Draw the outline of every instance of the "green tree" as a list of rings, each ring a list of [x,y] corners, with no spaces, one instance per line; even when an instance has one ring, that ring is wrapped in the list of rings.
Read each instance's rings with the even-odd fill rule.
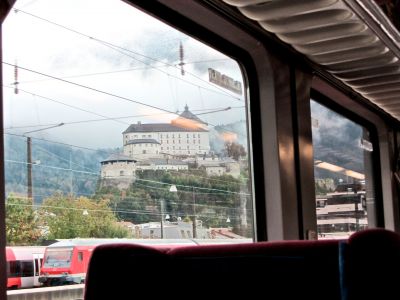
[[[135,224],[145,223],[151,221],[151,216],[149,213],[153,212],[153,213],[157,212],[158,207],[147,192],[143,190],[129,190],[126,196],[114,203],[116,214],[119,220],[123,221],[127,221],[131,222]]]
[[[161,214],[161,200],[164,204],[164,217],[168,214],[171,222],[184,219],[191,222],[192,215],[196,215],[197,220],[202,221],[203,228],[212,227],[228,227],[238,228],[240,219],[241,209],[240,211],[241,200],[240,193],[248,193],[249,187],[242,192],[241,188],[242,182],[248,183],[248,178],[235,178],[230,175],[208,176],[205,170],[191,169],[187,171],[144,170],[136,173],[136,179],[127,190],[122,191],[111,187],[102,187],[97,190],[95,198],[98,202],[102,199],[110,199],[109,204],[110,209],[114,211],[119,220],[129,221],[136,224],[151,222],[159,222]],[[249,213],[248,220],[252,219],[251,208],[252,202],[247,200],[246,207]],[[178,192],[170,192],[171,185],[176,185]],[[231,222],[227,225],[226,220],[229,215]]]
[[[172,220],[179,217],[183,218],[186,216],[190,217],[194,214],[203,221],[203,227],[222,227],[226,226],[226,216],[230,213],[231,221],[230,225],[234,227],[240,218],[234,218],[234,214],[238,214],[240,205],[240,180],[236,179],[229,175],[215,176],[209,176],[203,171],[195,170],[176,172],[171,171],[167,172],[160,170],[147,170],[142,172],[137,172],[137,181],[131,185],[131,191],[137,191],[142,190],[149,194],[152,201],[152,206],[155,207],[160,211],[160,200],[163,199],[165,204],[164,209],[164,214],[169,214]],[[178,193],[170,193],[168,183],[177,185]],[[159,215],[155,215],[155,221],[159,221]],[[249,209],[252,202],[248,201]],[[145,179],[145,185],[140,179]],[[160,186],[160,182],[165,183]]]
[[[6,201],[6,237],[8,245],[33,245],[38,243],[41,237],[41,232],[39,224],[40,224],[37,212],[32,208],[32,203],[30,199],[26,198],[18,198],[10,194]]]
[[[118,224],[115,216],[110,208],[107,200],[98,200],[100,201],[91,200],[85,197],[73,198],[60,195],[54,195],[43,202],[41,212],[45,223],[48,229],[48,239],[75,238],[112,238],[116,237],[120,238],[129,236],[128,230]]]
[[[231,157],[237,161],[238,161],[240,157],[244,157],[247,154],[243,145],[233,142],[225,142],[224,147],[225,145],[225,151],[229,157]]]

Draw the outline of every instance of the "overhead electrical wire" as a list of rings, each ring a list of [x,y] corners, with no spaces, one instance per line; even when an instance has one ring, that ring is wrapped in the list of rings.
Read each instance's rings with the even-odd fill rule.
[[[193,189],[202,190],[208,190],[224,192],[230,194],[246,195],[246,196],[251,194],[240,192],[236,192],[227,190],[223,190],[219,189],[202,187],[195,186],[191,186],[180,184],[171,183],[159,181],[151,180],[136,178],[137,181],[149,182],[150,183],[155,183],[163,185],[175,185],[176,187],[180,187]]]
[[[75,106],[71,105],[55,99],[43,96],[37,94],[23,89],[19,89],[19,91],[53,102],[75,109],[88,113],[99,116],[104,117],[100,119],[94,119],[75,121],[68,122],[64,122],[63,121],[64,125],[71,124],[87,123],[92,122],[105,121],[112,120],[116,121],[122,119],[136,118],[145,117],[150,117],[156,115],[161,115],[170,114],[166,112],[154,114],[145,114],[126,116],[114,117],[110,117],[103,115],[97,113],[92,111]],[[5,128],[6,130],[9,129],[27,128],[34,127],[41,127],[55,125],[59,124],[60,122],[56,123],[52,123],[37,125],[14,126]],[[194,112],[199,111],[203,111],[203,113],[195,114],[198,115],[205,114],[213,112],[226,111],[228,108],[212,108],[214,109],[208,108],[210,109],[203,109],[191,110]],[[229,107],[230,109],[243,108],[245,106],[235,106],[233,107]],[[12,86],[3,85],[3,87],[13,89]],[[122,123],[130,125],[130,123],[122,122]],[[176,113],[180,113],[179,111]]]
[[[183,81],[194,84],[190,82],[161,70],[156,67],[149,64],[145,62],[131,56],[126,53],[122,52],[123,51],[129,52],[138,55],[156,62],[158,62],[166,65],[172,67],[179,69],[176,65],[170,64],[162,61],[140,53],[113,44],[92,36],[83,33],[76,30],[47,19],[38,16],[20,9],[15,9],[15,13],[21,12],[25,14],[56,26],[79,35],[90,39],[100,43],[101,44],[132,58],[150,67]],[[221,88],[216,86],[196,75],[185,71],[185,72],[198,79],[208,84],[221,91],[224,95],[232,98],[238,101],[244,102],[241,99],[230,94]],[[216,92],[214,89],[210,91]],[[203,87],[202,88],[209,90],[211,90]]]
[[[181,173],[178,171],[174,170],[170,170],[169,172],[177,174],[186,174],[184,175],[197,178],[201,178],[218,182],[229,183],[237,183],[235,182],[225,180],[217,179],[212,177],[208,177],[192,174],[188,172],[182,173]],[[244,178],[247,179],[249,178]]]
[[[54,76],[50,75],[24,67],[18,66],[19,69],[23,70],[40,75],[46,77],[55,79],[60,81],[66,83],[80,87],[86,89],[102,94],[116,98],[125,101],[137,104],[158,110],[159,110],[172,114],[176,115],[176,113],[172,111],[149,104],[136,100],[121,96],[108,92],[81,84],[77,83]],[[6,65],[12,66],[14,67],[15,65],[11,63],[5,62],[1,62]]]
[[[77,78],[95,76],[102,75],[119,73],[135,71],[140,70],[145,70],[150,69],[155,67],[153,66],[147,66],[145,67],[140,67],[127,69],[111,71],[99,72],[92,73],[80,74],[65,76],[59,77],[63,79]],[[20,81],[17,83],[21,84],[32,83],[41,82],[49,80],[54,80],[52,79],[37,79],[39,80],[34,80]],[[215,61],[228,60],[226,59],[216,59],[214,60],[209,60],[190,62],[184,63],[187,64],[192,64],[201,63],[209,61]],[[171,67],[168,65],[163,64],[165,65],[157,66],[158,67]],[[193,83],[192,84],[197,86],[198,88],[202,88],[202,86],[197,85]]]
[[[9,162],[14,163],[28,165],[30,164],[37,167],[42,167],[47,168],[60,170],[72,172],[77,173],[89,174],[99,176],[99,173],[90,172],[88,171],[76,170],[69,168],[64,168],[47,165],[32,163],[30,163],[22,161],[18,161],[14,160],[4,159],[5,162]]]
[[[32,17],[36,18],[40,20],[74,33],[98,42],[115,50],[121,52],[118,49],[132,53],[143,57],[151,60],[157,62],[179,69],[179,67],[154,58],[119,46],[94,37],[83,33],[63,25],[57,23],[47,19],[33,14],[17,8],[14,10],[16,13],[20,12]],[[114,97],[144,105],[143,103],[130,99],[88,87],[85,87],[95,91],[104,93]],[[224,92],[224,96],[225,95],[229,96],[237,100],[241,101],[241,99],[234,97],[221,88],[217,87],[217,88]],[[157,107],[150,105],[146,105],[146,106],[165,111],[168,113],[174,113],[167,110]],[[127,54],[122,52],[122,54],[127,55],[132,58],[137,60],[147,65],[152,68],[157,68],[144,62],[132,57]],[[186,73],[190,74],[195,77],[211,85],[211,82],[206,81],[199,77],[186,71]],[[63,80],[62,78],[46,75],[50,78],[59,80]],[[170,76],[174,76],[162,70],[158,70]],[[219,59],[215,60],[205,60],[205,62],[210,61],[226,60],[224,59]],[[72,82],[64,81],[73,84],[83,86]],[[45,74],[39,72],[35,72],[37,73],[46,76]],[[217,125],[208,124],[212,126],[216,126]],[[204,87],[196,85],[199,87],[204,88]],[[188,82],[192,85],[194,83]],[[33,71],[26,69],[24,70]],[[181,78],[176,77],[180,80]]]
[[[69,210],[82,211],[94,212],[115,213],[122,213],[133,214],[146,215],[163,216],[167,214],[178,216],[182,217],[188,214],[182,213],[175,213],[167,211],[161,213],[151,211],[141,210],[116,210],[110,209],[112,210],[99,209],[85,208],[65,207],[46,205],[33,204],[11,203],[6,202],[6,205],[12,206],[31,207],[43,208],[52,209]],[[211,213],[210,214],[206,214],[196,214],[196,217],[204,217],[209,218],[214,215],[214,219],[226,219],[226,217],[221,216],[217,216]],[[229,219],[239,219],[238,217],[234,216]]]
[[[136,100],[121,96],[111,93],[95,88],[63,79],[50,75],[24,67],[18,66],[19,70],[20,69],[47,77],[51,78],[73,85],[86,89],[94,91],[98,93],[104,94],[121,100],[141,105],[165,112],[171,114],[179,116],[180,115],[176,112],[175,112],[159,107],[149,104]],[[15,65],[11,63],[5,62],[1,62],[6,65],[14,67]],[[237,133],[231,131],[225,130],[225,132],[239,135],[241,134]],[[208,123],[208,125],[213,127],[220,126],[222,125],[214,125],[210,123]],[[52,101],[56,101],[54,100],[52,99]],[[66,105],[65,102],[64,105]]]
[[[233,207],[223,206],[214,205],[200,204],[196,202],[195,204],[191,203],[177,202],[173,202],[169,201],[168,204],[176,206],[186,206],[191,207],[196,204],[196,207],[203,207],[213,209],[233,209],[238,210],[241,208],[237,207]],[[135,205],[136,204],[140,203],[145,204],[149,204],[151,201],[144,199],[130,196],[126,196],[126,197],[118,199],[116,205],[118,205],[122,206],[121,204],[124,198],[125,199],[134,200]],[[197,195],[202,195],[206,194],[213,195],[225,195],[227,194],[221,193],[222,194],[210,193],[194,193]],[[142,186],[153,188],[155,187],[153,187],[140,184]],[[150,199],[153,201],[157,201],[157,199]],[[244,210],[252,211],[252,209],[246,209]],[[91,196],[95,196],[95,194],[91,194]],[[102,198],[107,200],[107,197]],[[211,199],[210,202],[214,202]],[[161,188],[155,188],[158,189],[163,189]],[[184,191],[179,191],[182,192],[186,192]]]
[[[117,154],[120,152],[110,152],[106,150],[102,149],[97,149],[86,147],[74,145],[62,142],[53,141],[41,138],[33,137],[30,138],[56,144],[72,147],[91,151],[107,153],[112,154]],[[5,132],[2,134],[8,135],[21,137],[25,138],[27,137],[21,134],[9,133]]]
[[[65,79],[76,78],[95,76],[102,75],[119,73],[128,72],[139,70],[142,70],[149,69],[149,67],[137,67],[139,68],[134,68],[121,70],[109,71],[102,72],[90,73],[75,75],[63,76],[59,78]],[[33,83],[46,81],[50,80],[54,80],[52,79],[37,79],[39,80],[34,80],[20,81],[17,83],[22,84]],[[167,66],[159,66],[162,67],[169,67]]]
[[[86,109],[62,102],[63,101],[55,100],[55,99],[43,96],[21,89],[18,90],[46,100],[60,104],[77,110],[95,115],[112,120],[116,121],[117,122],[130,125],[129,123],[117,120],[118,119],[114,119],[105,115],[100,114]],[[9,88],[11,87],[7,86],[5,86]]]
[[[174,185],[178,187],[188,188],[194,190],[203,190],[216,191],[228,194],[233,194],[249,196],[252,195],[247,193],[241,192],[237,192],[226,190],[212,188],[193,186],[184,185],[180,184],[170,183],[159,181],[151,180],[136,178],[135,181],[140,181],[159,184],[164,185]],[[28,165],[29,164],[36,166],[55,169],[66,171],[70,171],[78,173],[92,174],[93,175],[100,176],[99,171],[98,173],[79,170],[75,170],[71,168],[64,168],[47,165],[32,163],[28,163],[28,162],[5,159],[4,161],[8,162]],[[187,191],[182,190],[178,192],[189,192]],[[153,187],[151,188],[156,188],[157,190],[157,187]]]
[[[105,46],[110,48],[124,55],[142,63],[146,65],[150,68],[155,69],[162,73],[166,74],[168,76],[175,78],[179,80],[203,89],[220,94],[222,93],[216,91],[193,83],[178,76],[176,76],[165,71],[157,68],[157,67],[147,63],[134,57],[133,56],[123,52],[124,51],[132,52],[128,50],[114,45],[104,42],[100,42]],[[223,95],[226,96],[230,97],[238,101],[243,102],[240,98],[236,97],[234,97],[228,93],[224,91]],[[197,76],[186,71],[184,72],[190,74],[193,76],[202,81],[208,82],[204,80]],[[172,65],[167,64],[167,65],[175,67],[176,66]],[[218,88],[218,89],[223,91],[222,89]],[[118,50],[120,49],[124,49],[122,50]],[[214,85],[211,86],[215,87]]]
[[[219,191],[215,193],[209,193],[197,192],[185,190],[179,190],[179,193],[191,194],[191,195],[195,194],[196,195],[210,195],[215,196],[226,195],[226,192],[223,192],[224,190]],[[166,191],[165,188],[157,187],[149,185],[147,185],[140,183],[136,182],[133,184],[154,189]],[[163,182],[158,182],[159,184],[163,184]],[[192,187],[195,188],[195,186]],[[114,178],[116,178],[115,176]],[[140,182],[140,179],[139,180]]]
[[[59,159],[66,162],[80,167],[84,169],[89,170],[93,172],[95,172],[97,171],[90,168],[86,167],[72,161],[72,159],[67,160],[69,159],[64,158],[61,156],[49,151],[42,147],[38,145],[35,145],[35,148],[38,149],[40,150],[38,151],[42,151],[51,155],[58,158]]]

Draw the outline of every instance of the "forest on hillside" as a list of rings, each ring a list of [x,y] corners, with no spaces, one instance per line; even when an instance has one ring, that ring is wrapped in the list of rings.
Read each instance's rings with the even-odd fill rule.
[[[48,141],[32,138],[32,179],[35,202],[40,204],[43,199],[55,193],[72,194],[76,196],[90,196],[94,194],[99,183],[100,167],[100,162],[104,160],[112,154],[122,152],[122,148],[96,149],[81,148],[67,145],[62,143]],[[6,190],[7,195],[11,193],[22,196],[27,195],[27,138],[23,136],[5,134],[5,168]],[[240,138],[237,142],[242,142],[246,127],[245,122],[238,122],[213,128],[210,132],[210,143],[212,152],[220,156],[228,155],[224,151],[224,138],[223,134],[227,129],[237,131]],[[243,146],[247,149],[247,144],[244,142]]]
[[[79,196],[88,195],[92,195],[95,191],[98,182],[100,171],[100,161],[106,159],[110,154],[118,151],[118,149],[102,149],[92,150],[74,147],[63,144],[45,141],[37,139],[32,139],[32,174],[33,192],[36,203],[41,203],[42,199],[55,193],[72,194]],[[6,192],[7,195],[11,193],[15,195],[25,196],[27,192],[27,146],[26,137],[9,135],[5,135],[5,170]]]

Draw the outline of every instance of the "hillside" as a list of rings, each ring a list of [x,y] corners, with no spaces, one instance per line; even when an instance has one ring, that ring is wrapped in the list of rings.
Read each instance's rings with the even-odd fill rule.
[[[95,191],[98,179],[100,168],[100,162],[119,149],[101,149],[95,150],[82,149],[61,144],[53,143],[41,140],[32,139],[32,171],[33,191],[36,203],[40,203],[44,197],[51,195],[55,192],[60,192],[65,194],[72,193],[75,195],[92,195]],[[25,196],[27,192],[27,145],[25,137],[5,135],[5,168],[6,194],[12,193]]]

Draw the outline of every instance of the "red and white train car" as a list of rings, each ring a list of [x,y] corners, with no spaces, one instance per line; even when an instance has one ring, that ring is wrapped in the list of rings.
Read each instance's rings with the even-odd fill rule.
[[[10,247],[6,247],[6,258],[7,280],[7,289],[29,288],[41,286],[38,279],[39,279],[40,271],[43,260],[44,252],[46,247],[35,247],[15,246]]]
[[[39,281],[45,286],[50,286],[71,284],[84,282],[89,261],[92,251],[97,243],[93,243],[93,241],[82,241],[80,240],[76,241],[72,240],[70,241],[61,241],[47,247],[44,256],[44,263],[40,274]]]
[[[54,243],[47,247],[44,256],[44,260],[40,275],[39,280],[44,286],[53,286],[84,283],[88,266],[92,252],[97,245],[113,243],[126,243],[145,244],[160,247],[165,247],[172,248],[179,245],[193,245],[203,242],[201,241],[197,242],[187,239],[178,239],[174,240],[168,239],[141,239],[137,240],[133,239],[72,239]]]

